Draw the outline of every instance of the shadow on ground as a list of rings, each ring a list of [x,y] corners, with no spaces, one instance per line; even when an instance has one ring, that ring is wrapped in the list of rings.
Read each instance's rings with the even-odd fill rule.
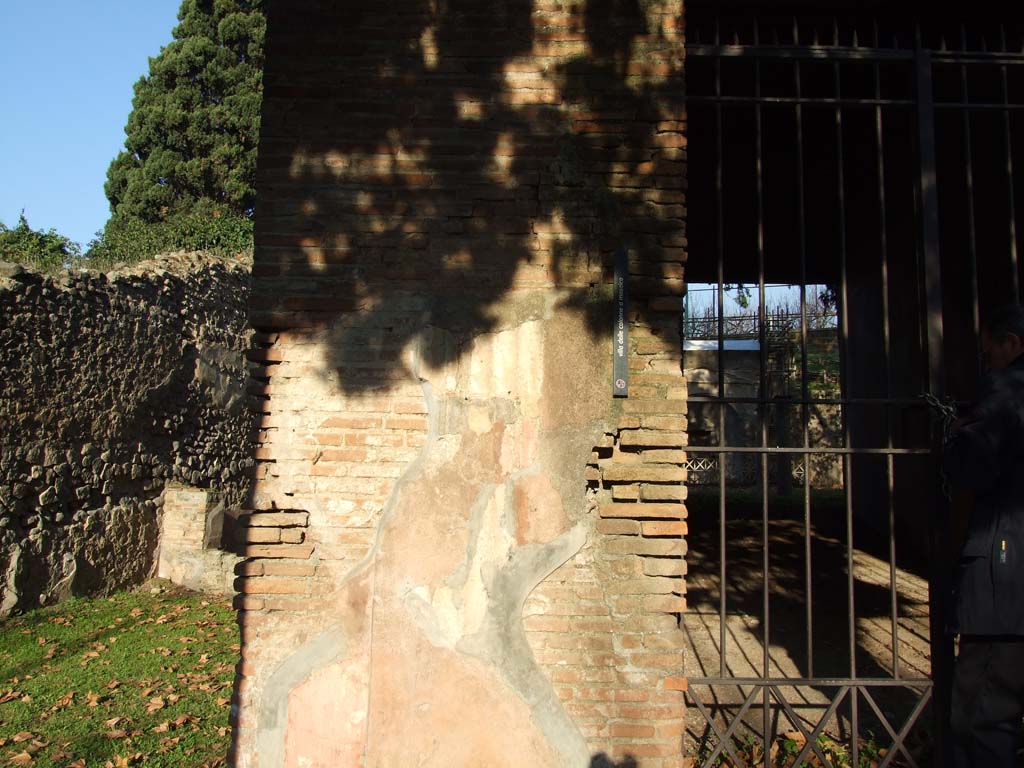
[[[845,506],[840,495],[825,496],[812,505],[809,529],[800,510],[771,502],[766,536],[761,504],[729,503],[724,529],[720,529],[717,496],[702,498],[698,491],[690,504],[688,546],[688,611],[682,620],[688,643],[686,669],[691,681],[690,698],[698,697],[722,730],[739,714],[755,686],[735,684],[698,685],[693,681],[702,677],[800,679],[814,678],[803,684],[777,685],[768,695],[768,729],[773,736],[799,732],[798,723],[809,733],[827,713],[835,697],[842,698],[824,730],[838,742],[849,743],[854,724],[853,697],[857,699],[856,730],[868,749],[892,745],[883,717],[897,733],[916,710],[918,717],[906,740],[916,757],[922,754],[927,742],[928,709],[916,709],[926,685],[872,687],[854,697],[837,681],[851,677],[881,679],[927,679],[930,673],[927,581],[905,569],[890,566],[881,543],[855,529],[853,550],[846,548]],[[698,706],[688,707],[687,754],[702,755],[719,741]],[[747,708],[732,738],[736,744],[761,740],[765,727],[765,700],[759,691]],[[726,588],[724,606],[720,587],[723,561]]]

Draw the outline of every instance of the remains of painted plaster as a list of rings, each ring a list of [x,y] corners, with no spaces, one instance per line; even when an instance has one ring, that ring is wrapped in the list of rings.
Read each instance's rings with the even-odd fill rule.
[[[679,766],[683,680],[677,616],[684,608],[682,447],[685,443],[685,387],[680,370],[678,328],[685,248],[685,121],[681,109],[681,9],[655,2],[622,7],[547,1],[445,6],[355,3],[329,8],[311,1],[270,7],[252,323],[260,441],[252,517],[305,514],[302,526],[281,526],[278,542],[249,541],[239,581],[243,656],[236,685],[234,762],[241,768],[287,765],[588,766],[632,756],[651,768]],[[611,256],[622,243],[630,246],[630,400],[611,398]]]

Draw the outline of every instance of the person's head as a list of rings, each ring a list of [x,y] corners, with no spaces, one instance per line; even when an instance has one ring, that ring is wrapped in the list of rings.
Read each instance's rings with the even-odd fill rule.
[[[983,359],[987,368],[994,371],[1003,370],[1024,353],[1024,307],[1018,304],[1010,304],[999,308],[992,313],[985,324],[981,339]]]

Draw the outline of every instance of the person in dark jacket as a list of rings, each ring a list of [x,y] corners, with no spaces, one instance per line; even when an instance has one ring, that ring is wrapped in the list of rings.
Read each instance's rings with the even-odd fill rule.
[[[983,356],[988,373],[983,380],[977,403],[969,415],[955,422],[944,453],[944,467],[950,486],[972,492],[974,505],[955,576],[950,631],[960,635],[953,685],[951,723],[955,747],[953,764],[959,768],[1014,768],[1019,745],[1024,704],[1024,308],[1013,304],[993,312],[982,335]]]

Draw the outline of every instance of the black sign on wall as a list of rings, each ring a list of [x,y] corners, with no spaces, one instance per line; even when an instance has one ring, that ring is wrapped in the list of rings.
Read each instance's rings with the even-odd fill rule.
[[[615,258],[614,289],[613,359],[613,397],[628,397],[628,322],[627,318],[628,306],[628,253],[625,247],[618,249]]]

